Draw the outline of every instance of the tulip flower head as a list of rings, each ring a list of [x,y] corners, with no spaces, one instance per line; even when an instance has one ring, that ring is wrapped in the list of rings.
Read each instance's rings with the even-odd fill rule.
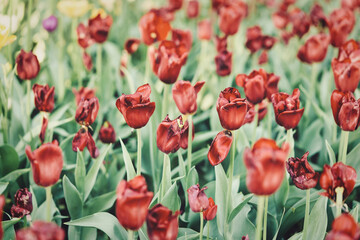
[[[117,188],[116,214],[118,220],[123,227],[134,231],[139,229],[143,224],[148,214],[148,208],[153,197],[153,193],[147,191],[147,187],[145,179],[143,176],[137,176],[129,181],[122,180],[119,184]]]
[[[338,47],[342,46],[346,41],[348,36],[351,32],[355,24],[355,18],[354,14],[351,10],[344,8],[334,10],[330,15],[329,20],[329,28],[331,39],[331,43],[333,46]]]
[[[245,44],[247,48],[252,52],[250,53],[254,53],[263,48],[266,49],[271,49],[275,43],[276,39],[270,36],[264,35],[262,33],[262,29],[258,26],[253,26],[255,27],[248,28],[246,33],[246,37],[247,39]]]
[[[99,102],[97,97],[94,97],[90,99],[81,99],[76,110],[75,119],[80,125],[88,126],[92,124],[95,120],[97,116],[99,108]]]
[[[76,105],[80,105],[79,104],[82,98],[85,98],[83,99],[88,100],[94,97],[96,97],[95,94],[95,89],[93,89],[85,87],[81,87],[78,92],[74,87],[73,90],[72,90],[75,96],[76,104]]]
[[[272,21],[275,27],[279,29],[285,29],[288,24],[290,20],[289,18],[289,14],[286,12],[282,11],[278,11],[272,14]]]
[[[16,36],[14,35],[9,35],[9,28],[6,26],[2,24],[0,24],[0,50],[5,46],[9,44],[10,44],[16,40]]]
[[[20,79],[25,80],[31,80],[37,77],[38,74],[40,70],[40,65],[36,55],[35,55],[31,52],[25,52],[22,48],[21,50],[17,57],[16,58],[17,70],[17,74]]]
[[[123,94],[118,98],[116,102],[116,106],[123,116],[127,124],[132,128],[138,129],[144,127],[147,123],[152,115],[155,109],[155,102],[150,102],[150,98],[151,88],[149,84],[146,84],[139,87],[134,94],[127,95]]]
[[[276,192],[276,191],[280,186],[284,177],[285,173],[285,162],[287,158],[289,151],[289,145],[286,143],[283,144],[281,148],[277,146],[275,141],[270,139],[261,138],[253,145],[252,149],[248,148],[244,149],[244,161],[247,171],[246,180],[246,184],[249,191],[257,195],[270,195]]]
[[[195,18],[198,17],[199,13],[199,7],[200,9],[199,2],[198,0],[190,0],[189,2],[188,0],[187,11],[187,17],[191,19],[191,18]]]
[[[202,212],[209,208],[209,201],[204,191],[208,188],[206,187],[205,187],[201,189],[199,188],[199,184],[191,186],[189,189],[187,189],[189,203],[190,207],[193,212]]]
[[[24,228],[16,232],[16,239],[19,240],[39,239],[44,240],[64,240],[65,238],[65,231],[58,226],[54,223],[52,222],[36,221],[34,222],[33,222],[30,228]]]
[[[345,240],[350,239],[348,240],[356,239],[360,239],[360,227],[356,220],[348,213],[344,213],[338,217],[333,221],[332,225],[332,229],[327,235],[325,239],[326,240]]]
[[[3,209],[5,205],[5,199],[4,195],[0,195],[0,239],[4,238],[3,237],[2,219],[3,215]]]
[[[175,240],[178,234],[178,228],[179,230],[178,221],[178,217],[181,211],[176,211],[173,215],[172,211],[165,207],[160,204],[156,204],[153,208],[149,210],[146,218],[148,237],[149,235],[150,240],[161,240],[159,239],[168,240]]]
[[[217,56],[216,54],[215,60],[216,68],[216,72],[219,76],[224,77],[222,76],[227,76],[231,73],[232,69],[232,53],[226,50],[219,52]]]
[[[236,34],[239,28],[241,22],[247,15],[247,13],[248,9],[247,4],[242,1],[238,0],[233,0],[235,1],[229,1],[222,5],[219,9],[219,29],[226,35],[232,35]]]
[[[116,134],[114,129],[112,125],[107,121],[105,121],[103,125],[100,129],[99,134],[99,139],[104,143],[115,143],[116,139]]]
[[[197,109],[197,105],[196,101],[198,92],[199,92],[205,83],[206,82],[202,81],[197,82],[193,87],[190,82],[180,80],[175,83],[173,88],[172,89],[172,93],[175,103],[179,110],[182,114],[193,114],[195,113]]]
[[[48,112],[52,112],[54,108],[54,92],[55,88],[54,86],[50,88],[47,84],[45,85],[34,84],[32,88],[32,89],[34,93],[34,99],[36,108],[40,111]]]
[[[89,28],[82,23],[80,23],[77,28],[76,30],[77,32],[77,37],[78,43],[84,50],[95,43],[95,41],[90,35],[90,33]]]
[[[183,2],[183,0],[168,0],[168,7],[170,11],[175,11],[181,9]]]
[[[317,183],[319,178],[319,174],[314,171],[314,170],[308,162],[307,158],[310,152],[306,152],[301,158],[302,159],[292,157],[287,160],[286,164],[286,168],[295,186],[303,190],[313,188],[315,187]]]
[[[336,90],[334,90],[331,96],[331,106],[335,122],[342,130],[347,131],[353,131],[357,129],[359,125],[360,117],[360,99],[356,100],[352,92],[343,92]]]
[[[90,8],[91,7],[87,0],[71,1],[73,0],[62,0],[58,2],[57,7],[60,12],[69,17],[73,18],[77,18],[83,16]]]
[[[344,200],[349,196],[355,186],[357,174],[354,168],[346,165],[341,162],[337,162],[331,167],[328,165],[324,165],[324,170],[320,177],[320,185],[323,190],[327,191],[320,194],[327,197],[335,202],[336,200],[336,188],[340,187],[344,187],[343,198]]]
[[[14,197],[14,204],[11,209],[11,215],[14,217],[22,218],[23,216],[28,215],[32,212],[33,208],[32,201],[32,193],[27,190],[29,189],[25,188],[23,189],[19,189],[16,193]]]
[[[304,12],[298,8],[294,8],[290,13],[289,17],[290,21],[291,22],[293,27],[292,29],[292,33],[296,35],[300,38],[308,32],[310,28],[311,20],[309,16]]]
[[[190,30],[173,29],[171,30],[172,34],[172,40],[174,43],[177,49],[180,49],[176,52],[179,52],[181,55],[181,52],[190,52],[192,45],[193,41],[192,34]]]
[[[209,200],[209,207],[203,212],[203,216],[204,220],[210,221],[214,219],[216,215],[217,211],[217,205],[215,205],[213,198],[210,197],[208,200]]]
[[[113,20],[111,16],[109,15],[99,13],[94,17],[89,19],[88,24],[89,31],[90,37],[95,40],[94,41],[98,43],[102,43],[106,41],[110,30],[111,25],[112,27]]]
[[[220,36],[215,36],[215,43],[217,52],[221,52],[227,49],[227,36],[219,37]]]
[[[212,36],[213,33],[211,21],[208,19],[203,19],[205,20],[199,21],[198,26],[198,39],[203,40],[210,40]],[[224,50],[226,50],[225,48]]]
[[[328,20],[322,8],[319,4],[315,3],[310,12],[310,16],[312,24],[316,26],[320,26],[319,25],[323,27],[328,26]]]
[[[42,25],[45,30],[49,32],[54,32],[52,31],[56,30],[58,24],[58,20],[57,20],[56,16],[52,15],[42,21]]]
[[[63,166],[63,156],[62,151],[58,144],[57,140],[55,140],[51,143],[47,143],[43,144],[37,149],[32,152],[31,148],[28,144],[25,149],[25,152],[31,164],[33,174],[34,182],[38,185],[44,187],[52,186],[59,180],[60,176]]]
[[[97,158],[99,154],[99,151],[95,144],[95,142],[87,127],[86,126],[82,126],[78,132],[75,135],[72,141],[72,150],[75,152],[79,151],[77,150],[83,151],[86,146],[92,158]]]
[[[140,39],[132,38],[129,39],[128,38],[124,45],[124,49],[126,50],[128,54],[132,54],[137,51],[138,48],[141,42]]]
[[[169,21],[163,16],[159,10],[152,9],[147,13],[143,16],[141,18],[139,22],[139,27],[142,39],[142,40],[146,45],[150,45],[157,41],[161,41],[166,39],[168,34],[171,29],[171,27]]]
[[[297,57],[303,62],[311,64],[311,63],[315,62],[319,62],[323,61],[326,56],[327,52],[327,49],[330,42],[330,37],[324,33],[320,33],[311,37],[306,41],[305,45],[301,46],[298,52]]]
[[[215,166],[219,164],[223,161],[224,161],[228,154],[230,150],[233,139],[233,137],[231,131],[225,130],[218,133],[212,142],[207,156],[209,161],[212,166]]]
[[[300,93],[300,89],[294,89],[292,95],[285,93],[276,93],[272,95],[272,102],[274,109],[276,121],[278,124],[288,130],[296,127],[301,119],[305,108],[300,109],[300,99],[299,101]]]
[[[260,122],[266,116],[267,112],[267,107],[268,103],[267,100],[263,100],[262,102],[258,104],[258,109],[256,113],[255,108],[255,107],[253,104],[249,103],[248,108],[249,109],[246,114],[243,124],[251,123],[255,118],[255,114],[259,115],[258,116],[258,122]]]

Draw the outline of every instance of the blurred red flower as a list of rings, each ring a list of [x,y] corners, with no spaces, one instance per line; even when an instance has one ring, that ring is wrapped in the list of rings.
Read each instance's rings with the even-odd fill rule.
[[[247,169],[246,182],[247,187],[249,191],[257,195],[270,195],[276,192],[276,191],[280,186],[284,177],[285,173],[285,162],[287,158],[289,150],[289,145],[285,142],[280,149],[277,145],[275,141],[270,139],[261,138],[253,145],[252,149],[248,148],[244,149],[244,162]]]
[[[85,51],[83,51],[82,60],[85,67],[87,71],[91,71],[91,70],[93,67],[92,59],[90,55]]]
[[[264,100],[258,104],[258,110],[259,111],[255,112],[255,107],[253,104],[249,103],[248,108],[248,110],[245,117],[243,125],[249,123],[250,123],[254,120],[255,116],[255,113],[258,114],[258,122],[259,122],[266,116],[267,112],[268,101],[266,100]]]
[[[229,1],[222,5],[219,9],[219,27],[222,32],[227,35],[232,35],[236,34],[239,28],[241,22],[247,15],[248,8],[247,4],[242,1],[238,0],[232,0],[234,1]]]
[[[314,62],[319,62],[323,61],[326,56],[329,43],[330,43],[330,37],[327,35],[323,33],[319,33],[319,34],[313,36],[308,39],[303,46],[301,46],[298,52],[297,57],[303,62],[309,63],[310,64]]]
[[[181,9],[183,2],[183,0],[168,0],[168,7],[170,11],[175,11]]]
[[[72,141],[72,150],[76,153],[78,148],[80,150],[78,151],[83,151],[86,146],[92,158],[97,158],[99,154],[99,151],[95,144],[95,142],[87,127],[83,127],[79,129],[79,130],[75,135]]]
[[[59,180],[60,176],[63,166],[63,157],[62,150],[59,146],[57,140],[55,140],[51,143],[47,143],[43,144],[37,149],[32,152],[31,148],[28,144],[25,149],[25,152],[31,164],[32,168],[33,175],[34,181],[37,185],[44,187],[52,186],[54,184]]]
[[[16,232],[16,239],[19,240],[41,239],[42,240],[64,240],[65,238],[65,233],[63,229],[62,229],[54,223],[52,222],[37,221],[33,222],[30,228],[24,228]]]
[[[106,41],[110,30],[111,24],[112,26],[113,21],[112,16],[108,15],[104,17],[99,13],[94,18],[90,18],[88,22],[88,26],[90,35],[92,39],[93,39],[98,43],[102,43]]]
[[[290,16],[290,20],[293,26],[292,30],[293,34],[295,34],[300,38],[309,31],[311,22],[309,15],[308,15],[300,9],[298,8],[294,8],[290,13],[289,18]]]
[[[105,121],[103,125],[100,129],[99,134],[99,139],[104,143],[115,143],[116,141],[116,134],[114,129],[112,125],[107,121]]]
[[[131,39],[127,39],[124,45],[124,49],[130,54],[132,54],[137,51],[138,48],[141,42],[141,40],[139,39],[133,38],[129,38]]]
[[[329,25],[328,20],[323,11],[323,8],[318,4],[316,2],[312,8],[311,7],[310,16],[312,24],[316,26],[320,25],[321,27],[325,27]]]
[[[230,150],[232,144],[233,138],[231,131],[225,130],[218,133],[212,142],[207,155],[209,161],[212,166],[215,166],[219,164],[223,161],[224,161],[228,154]]]
[[[82,98],[77,107],[75,115],[75,119],[78,123],[82,125],[87,126],[91,125],[95,120],[97,116],[99,108],[99,102],[97,97],[92,97],[94,98],[88,99]]]
[[[353,131],[357,129],[359,125],[360,117],[360,99],[356,100],[352,92],[343,92],[336,90],[334,90],[331,96],[331,106],[335,122],[342,130],[347,131]]]
[[[32,193],[27,190],[29,189],[26,188],[22,189],[18,189],[14,197],[14,204],[11,209],[11,215],[14,217],[22,218],[22,217],[31,213],[33,209],[32,200]]]
[[[205,19],[198,22],[198,39],[201,40],[210,40],[212,36],[213,33],[211,21],[209,19]]]
[[[272,20],[275,27],[279,29],[285,29],[290,20],[289,18],[289,14],[286,12],[282,11],[278,11],[272,14]]]
[[[81,87],[78,92],[74,87],[73,90],[72,90],[75,96],[76,105],[80,105],[79,104],[82,98],[86,99],[84,100],[90,99],[94,97],[95,97],[95,89],[93,89],[85,87]]]
[[[188,195],[188,199],[190,207],[193,212],[201,212],[206,210],[209,206],[209,201],[204,191],[208,188],[206,187],[205,187],[200,190],[199,185],[200,184],[198,184],[191,186],[187,191]]]
[[[169,21],[162,15],[160,11],[153,9],[147,13],[143,16],[141,18],[139,22],[139,26],[142,39],[142,40],[146,45],[150,45],[155,42],[165,40],[171,28]]]
[[[172,93],[175,103],[179,110],[182,114],[192,114],[196,112],[197,108],[197,95],[205,83],[205,81],[201,81],[197,82],[193,87],[189,81],[184,81],[180,80],[175,83],[173,88],[172,89]]]
[[[260,55],[258,60],[258,64],[260,65],[264,64],[268,62],[268,54],[266,50],[262,51]]]
[[[35,55],[31,52],[25,52],[22,48],[20,52],[17,56],[16,59],[16,64],[17,74],[20,79],[25,80],[31,80],[37,77],[38,74],[40,70],[40,65],[36,55]]]
[[[193,41],[192,34],[190,30],[173,29],[171,30],[172,34],[172,40],[175,44],[175,45],[179,50],[177,51],[181,56],[181,52],[189,52],[191,49]],[[184,48],[184,49],[180,49],[182,48]]]
[[[210,221],[214,219],[216,215],[217,211],[217,205],[215,205],[213,198],[210,197],[208,200],[209,200],[209,206],[203,213],[203,218],[208,221]]]
[[[77,36],[78,44],[84,49],[85,49],[92,45],[95,41],[90,35],[90,33],[89,28],[82,23],[80,23],[77,28],[76,30],[77,32]]]
[[[217,52],[221,52],[226,50],[227,48],[227,36],[219,37],[220,36],[215,36],[215,43]]]
[[[48,120],[46,116],[44,114],[42,121],[42,123],[40,132],[39,136],[41,143],[43,143],[45,139],[46,130],[48,125]]]
[[[40,111],[48,112],[52,112],[54,108],[54,91],[55,87],[54,86],[50,88],[49,88],[48,84],[44,85],[40,85],[35,83],[32,88],[32,89],[34,93],[34,100],[36,108]]]
[[[198,0],[190,0],[189,2],[188,0],[187,11],[187,17],[190,18],[196,18],[199,14],[199,4]]]
[[[116,215],[120,223],[124,228],[129,229],[134,231],[139,229],[145,221],[146,217],[148,213],[148,208],[153,197],[153,193],[148,191],[146,182],[144,176],[137,176],[129,181],[122,180],[119,184],[117,188]]]
[[[263,48],[268,50],[272,48],[276,41],[277,40],[273,37],[265,35],[262,34],[262,29],[258,26],[254,26],[247,29],[246,36],[247,39],[245,44],[247,48],[252,52],[250,53],[254,53]]]
[[[348,213],[344,213],[338,217],[333,221],[332,225],[332,229],[327,235],[325,239],[326,240],[356,240],[360,239],[360,229],[359,225],[355,219]]]
[[[352,10],[352,11],[356,10],[356,8],[360,7],[360,1],[358,0],[341,0],[341,6],[342,8],[346,8]]]
[[[354,14],[351,10],[344,8],[334,10],[330,15],[329,20],[329,27],[331,39],[331,44],[336,47],[339,47],[345,43],[348,36],[351,32],[355,24],[355,18]]]
[[[232,53],[226,50],[224,50],[220,52],[216,55],[215,59],[216,69],[216,73],[220,76],[226,76],[230,74],[232,70]]]

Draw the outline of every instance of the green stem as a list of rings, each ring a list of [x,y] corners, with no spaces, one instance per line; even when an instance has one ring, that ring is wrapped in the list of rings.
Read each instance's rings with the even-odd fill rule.
[[[127,79],[127,82],[129,86],[130,92],[133,93],[135,92],[134,82],[133,78],[132,78],[130,73],[127,69],[126,67],[121,66],[120,68],[123,73],[125,74],[125,78]]]
[[[31,27],[30,21],[31,17],[32,5],[32,0],[29,0],[29,2],[27,10],[27,27],[28,29],[26,45],[26,50],[29,51],[31,50],[31,44],[32,46],[31,42],[32,40]]]
[[[128,240],[134,240],[134,231],[130,230],[128,230]]]
[[[334,217],[339,217],[341,215],[343,202],[343,196],[344,188],[342,187],[338,187],[335,189],[336,195],[336,216]]]
[[[27,101],[26,108],[28,119],[28,129],[30,132],[31,128],[31,108],[30,110],[31,104],[30,106],[31,100],[31,82],[30,80],[26,80],[27,88]],[[30,140],[31,142],[31,139]]]
[[[167,112],[168,99],[169,91],[169,86],[168,84],[164,84],[163,97],[162,111],[161,115],[161,119],[165,118],[165,116]]]
[[[290,157],[294,156],[294,146],[293,133],[292,129],[288,129],[287,132],[286,138],[286,142],[290,145],[290,149],[288,157]]]
[[[138,142],[137,147],[138,148],[137,151],[137,175],[141,175],[141,167],[142,155],[142,151],[141,147],[142,149],[141,136],[141,129],[139,128],[140,129],[136,129],[137,134],[137,138]]]
[[[153,132],[155,128],[153,125],[154,124],[152,118],[150,118],[150,138],[149,144],[150,152],[150,157],[151,165],[153,180],[154,188],[154,192],[157,192],[158,188],[157,179],[155,162],[154,157],[154,134]]]
[[[10,36],[12,33],[12,23],[13,7],[13,2],[15,1],[9,1],[9,8],[8,15],[10,16],[9,31]],[[11,44],[9,44],[8,47],[8,56],[10,65],[12,66],[12,51]]]
[[[150,82],[150,72],[151,74],[150,70],[151,70],[149,55],[149,47],[147,47],[147,52],[145,66],[145,73],[144,82],[145,84]]]
[[[267,221],[268,205],[268,196],[265,196],[265,204],[264,217],[264,221],[263,225],[264,223],[263,232],[263,240],[266,240],[267,236]]]
[[[254,122],[254,126],[252,136],[252,144],[253,146],[256,140],[256,130],[258,126],[258,112],[259,106],[257,103],[254,108],[256,109],[254,109],[255,111]]]
[[[348,145],[349,131],[343,131],[342,129],[341,134],[341,136],[339,150],[339,161],[344,163],[345,164],[346,164],[346,160],[347,150]]]
[[[198,66],[195,73],[193,78],[191,82],[192,85],[194,85],[197,81],[201,75],[203,71],[204,62],[207,60],[206,55],[207,41],[202,40],[200,43],[200,55],[198,61]]]
[[[207,228],[207,240],[209,240],[210,230],[210,225],[208,221]]]
[[[258,196],[257,214],[256,221],[256,236],[255,240],[261,240],[262,227],[263,219],[264,201],[265,197],[263,196]]]
[[[192,124],[192,115],[188,115],[188,143],[187,156],[188,172],[190,172],[192,160],[192,131],[193,133]]]
[[[202,240],[203,238],[203,226],[204,222],[203,213],[201,210],[200,215],[200,238],[198,239]]]
[[[46,220],[49,222],[51,222],[52,218],[51,209],[51,201],[52,199],[51,186],[45,188],[46,192],[46,205],[47,209],[46,216]]]
[[[305,240],[307,235],[307,230],[309,222],[310,205],[310,189],[307,189],[306,192],[306,201],[305,212],[304,223],[303,230],[302,239]]]
[[[27,228],[27,216],[26,214],[23,218],[23,227],[26,228]]]
[[[310,108],[311,104],[311,101],[314,96],[315,92],[316,84],[318,68],[318,64],[314,63],[313,62],[311,71],[310,86],[310,93],[307,97],[306,99],[305,110],[305,115],[308,115],[309,113]]]
[[[166,191],[164,182],[166,171],[167,171],[166,168],[167,162],[166,164],[167,159],[170,159],[166,156],[168,155],[164,153],[163,164],[163,168],[161,184],[159,198],[159,203],[161,203],[161,201],[162,201]]]
[[[59,101],[61,101],[64,99],[65,91],[64,72],[64,60],[63,62],[64,56],[64,51],[61,49],[64,49],[65,44],[63,36],[63,21],[60,19],[59,18],[58,25],[58,51],[59,55],[58,72],[58,77]],[[80,82],[79,84],[81,84],[81,79]],[[81,87],[80,85],[79,88]]]
[[[99,89],[99,92],[102,93],[101,85],[102,68],[102,44],[97,44],[97,52],[96,65],[97,81],[97,85]]]

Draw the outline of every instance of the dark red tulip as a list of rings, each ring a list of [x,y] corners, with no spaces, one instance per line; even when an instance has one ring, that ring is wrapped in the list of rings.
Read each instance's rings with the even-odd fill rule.
[[[64,240],[65,238],[65,231],[58,226],[54,223],[52,222],[36,221],[32,223],[30,228],[24,228],[16,232],[16,239],[19,240],[51,240]]]
[[[146,218],[148,236],[149,236],[150,240],[175,240],[178,234],[179,225],[178,222],[178,216],[180,215],[180,211],[176,211],[173,215],[172,211],[160,204],[156,204],[152,209],[150,209]]]
[[[179,110],[182,114],[192,114],[196,112],[197,108],[197,102],[196,104],[197,96],[198,92],[199,92],[205,83],[205,81],[201,81],[197,82],[193,87],[189,81],[184,81],[180,80],[175,83],[173,88],[172,89],[172,93],[175,103]]]
[[[348,36],[351,32],[355,24],[355,18],[354,14],[351,10],[344,8],[339,8],[341,9],[337,9],[332,12],[329,18],[329,27],[331,39],[331,44],[336,47],[339,47],[343,45],[346,41]]]
[[[344,200],[349,196],[355,186],[357,174],[354,168],[350,166],[346,165],[341,162],[337,162],[331,167],[325,163],[324,167],[323,172],[320,177],[320,181],[319,181],[321,188],[327,191],[320,194],[325,196],[334,201],[336,201],[336,188],[340,187],[344,187],[343,198]]]
[[[46,130],[48,125],[48,120],[46,116],[43,116],[42,124],[39,136],[41,143],[43,143],[45,139]]]
[[[106,41],[110,30],[111,24],[112,26],[113,21],[112,17],[109,15],[102,17],[100,13],[93,18],[89,19],[88,24],[89,31],[91,38],[95,40],[95,42],[100,43],[102,43]]]
[[[75,115],[75,119],[78,123],[82,125],[87,126],[91,125],[95,120],[97,116],[99,108],[99,103],[98,98],[94,97],[90,99],[81,99],[81,100],[77,107]]]
[[[292,95],[285,93],[276,93],[272,95],[272,102],[274,109],[276,121],[278,124],[288,130],[296,127],[301,119],[305,108],[300,109],[300,99],[299,101],[300,93],[300,89],[294,89]]]
[[[168,0],[168,7],[170,11],[175,11],[181,9],[183,2],[183,0]]]
[[[95,41],[90,35],[89,28],[82,23],[80,23],[77,28],[76,30],[77,32],[77,37],[78,43],[84,50],[95,43]]]
[[[173,153],[177,151],[180,147],[186,149],[188,145],[188,120],[183,125],[182,116],[180,116],[172,121],[167,115],[163,121],[159,125],[157,129],[157,147],[163,152],[167,154],[171,152]],[[193,127],[192,138],[194,138],[194,125]]]
[[[134,231],[139,229],[145,221],[146,217],[148,213],[148,208],[153,197],[153,193],[148,191],[146,182],[144,176],[137,176],[129,181],[122,180],[119,184],[117,188],[116,214],[118,220],[123,227]]]
[[[214,201],[211,197],[207,200],[209,200],[209,206],[203,213],[203,217],[205,220],[210,221],[214,219],[216,215],[217,211],[217,205],[215,205]]]
[[[267,112],[267,107],[268,103],[267,100],[263,100],[262,102],[258,104],[258,109],[256,113],[255,111],[255,107],[253,104],[249,103],[248,107],[248,111],[247,112],[244,120],[243,125],[249,123],[250,123],[254,120],[255,116],[255,112],[258,116],[258,122],[260,122],[266,116]]]
[[[127,95],[123,94],[118,98],[116,102],[116,106],[123,116],[127,124],[132,128],[136,129],[141,128],[146,125],[153,113],[155,109],[155,102],[150,102],[150,98],[151,88],[149,84],[146,84],[139,87],[134,94]]]
[[[322,8],[319,4],[315,3],[310,12],[310,16],[312,24],[316,26],[320,25],[321,26],[323,27],[328,26],[328,20],[324,13]]]
[[[286,12],[282,11],[278,11],[273,14],[272,15],[272,20],[274,24],[275,27],[279,29],[285,29],[290,20],[289,19],[289,14]]]
[[[304,12],[298,8],[294,8],[290,13],[290,20],[293,26],[292,32],[298,36],[300,38],[309,31],[310,27],[311,21],[310,17]]]
[[[326,56],[329,43],[330,43],[330,37],[327,35],[323,33],[319,33],[319,34],[313,36],[308,39],[303,46],[301,46],[298,52],[297,57],[303,62],[309,63],[310,64],[314,62],[319,62],[323,61]]]
[[[99,154],[99,151],[95,144],[95,142],[87,128],[88,127],[83,127],[79,129],[79,130],[75,135],[72,141],[72,150],[76,153],[78,148],[80,150],[78,151],[83,151],[86,146],[92,158],[97,158]]]
[[[85,87],[81,87],[78,92],[74,87],[73,90],[72,90],[75,96],[76,103],[78,106],[82,98],[85,98],[83,99],[88,100],[94,97],[95,97],[95,89],[93,89]]]
[[[212,142],[207,156],[209,161],[212,166],[215,166],[219,164],[223,161],[224,161],[228,154],[230,150],[232,144],[233,138],[231,131],[225,130],[218,133]]]
[[[90,55],[85,51],[84,51],[82,56],[82,60],[84,65],[87,70],[87,71],[91,71],[91,70],[93,67],[92,59]]]
[[[246,236],[242,236],[241,240],[249,240],[249,238],[247,234]]]
[[[248,101],[253,104],[257,104],[266,98],[271,99],[271,95],[278,92],[278,84],[280,77],[271,73],[267,73],[262,69],[252,71],[249,75],[243,74],[238,74],[236,77],[236,84],[244,89],[245,94]]]
[[[22,48],[16,59],[17,74],[20,79],[25,80],[31,80],[37,77],[38,74],[40,70],[40,65],[36,55],[35,55],[31,52],[25,52]]]
[[[191,0],[188,2],[187,9],[187,17],[190,18],[196,18],[199,14],[199,4],[198,0]]]
[[[33,209],[32,200],[32,193],[27,190],[29,189],[26,188],[22,189],[18,189],[14,197],[14,204],[11,209],[11,215],[14,217],[22,218],[22,217],[31,213]]]
[[[2,219],[3,213],[3,209],[5,205],[5,197],[2,195],[0,195],[0,239],[4,238],[3,237]]]
[[[130,54],[132,54],[137,51],[138,48],[141,42],[140,39],[132,38],[129,39],[128,38],[124,45],[124,49]]]
[[[356,8],[360,7],[360,1],[358,0],[341,0],[341,6],[342,8],[346,8],[352,10],[353,12]]]
[[[222,32],[227,35],[232,35],[236,34],[239,28],[241,22],[247,15],[247,4],[239,0],[234,0],[236,1],[227,2],[227,4],[222,5],[219,10],[219,27]]]
[[[360,117],[360,99],[356,100],[352,92],[343,92],[336,90],[334,90],[331,96],[331,106],[335,122],[342,130],[347,131],[353,131],[357,129],[359,125]]]
[[[360,44],[354,40],[350,40],[343,44],[340,48],[338,57],[333,59],[331,64],[332,66],[335,82],[336,88],[341,91],[349,91],[354,92],[358,86],[360,79]]]
[[[192,46],[193,38],[192,40],[192,35],[191,31],[187,30],[175,29],[173,29],[171,30],[172,34],[172,40],[177,48],[184,48],[187,50],[179,50],[178,52],[186,51],[190,51],[190,50]]]
[[[235,88],[230,87],[223,90],[220,94],[216,104],[216,107],[222,127],[228,130],[235,130],[240,128],[243,124],[244,120],[248,107],[247,101],[243,98],[241,98],[239,91]]]
[[[260,27],[259,26],[255,26],[247,29],[246,36],[246,42],[245,44],[246,46],[251,52],[252,53],[256,52],[262,48],[262,32]]]
[[[142,39],[142,40],[146,45],[150,45],[155,42],[165,40],[171,28],[169,21],[158,11],[157,11],[153,9],[147,13],[143,16],[141,18],[139,22],[139,26]]]
[[[268,62],[268,54],[266,50],[262,51],[260,55],[258,60],[258,64],[260,65],[264,64]]]
[[[213,33],[211,21],[209,19],[205,19],[199,22],[198,23],[198,39],[203,40],[210,40],[211,38]]]
[[[103,125],[100,129],[99,134],[99,139],[104,143],[115,143],[116,141],[116,134],[114,129],[112,125],[107,121],[105,121]]]
[[[317,183],[319,178],[319,174],[314,171],[314,170],[308,162],[307,158],[309,154],[309,152],[307,152],[299,159],[300,158],[290,157],[286,163],[286,168],[295,186],[303,190],[313,188],[315,187]]]
[[[36,108],[40,111],[48,112],[52,112],[54,108],[54,92],[55,88],[54,86],[50,88],[48,84],[44,85],[34,84],[32,88],[32,89],[34,93],[34,100]]]
[[[28,144],[25,149],[25,152],[31,164],[32,168],[33,175],[34,181],[37,185],[44,187],[52,186],[54,184],[59,180],[63,165],[63,157],[62,150],[59,146],[57,140],[55,140],[51,143],[47,143],[43,144],[37,149],[32,152],[31,148]]]
[[[212,9],[216,11],[218,13],[220,8],[226,1],[227,0],[211,0]]]
[[[348,213],[344,213],[338,217],[333,221],[332,225],[332,229],[327,235],[325,239],[326,240],[356,240],[360,239],[360,229],[359,225],[355,219]]]
[[[221,52],[226,50],[227,48],[227,37],[226,35],[222,37],[216,36],[215,37],[215,43],[217,52]]]
[[[289,145],[285,142],[280,149],[277,145],[275,141],[270,139],[261,138],[253,145],[252,149],[248,148],[244,149],[244,162],[247,169],[246,182],[247,187],[249,191],[257,195],[270,195],[276,192],[276,191],[280,186],[284,177],[285,173],[285,162],[287,158],[289,150]]]
[[[206,210],[209,206],[209,201],[204,191],[208,188],[206,187],[205,187],[200,190],[199,185],[199,184],[191,186],[188,190],[187,188],[188,198],[188,199],[190,207],[193,212],[201,212]]]
[[[226,76],[230,74],[232,69],[232,53],[226,50],[223,51],[218,53],[218,54],[215,58],[216,69],[216,73],[220,76]]]

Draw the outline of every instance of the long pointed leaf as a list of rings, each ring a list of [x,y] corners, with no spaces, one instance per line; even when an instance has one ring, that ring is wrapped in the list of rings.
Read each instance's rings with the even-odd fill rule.
[[[129,154],[121,138],[119,136],[119,138],[121,145],[122,148],[124,161],[127,175],[127,179],[129,180],[135,177],[136,175],[136,173],[132,162]]]

